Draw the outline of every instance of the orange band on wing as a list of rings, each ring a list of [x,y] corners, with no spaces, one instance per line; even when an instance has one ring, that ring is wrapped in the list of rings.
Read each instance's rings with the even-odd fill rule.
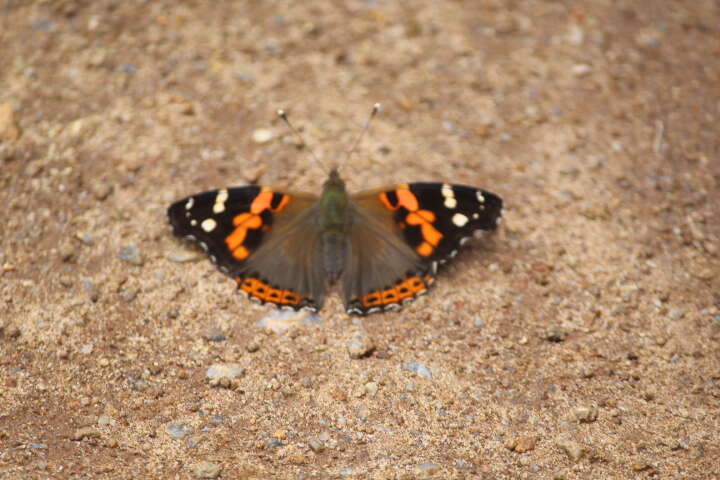
[[[225,242],[228,248],[232,253],[233,257],[239,260],[244,260],[250,255],[250,251],[243,245],[247,237],[248,230],[262,228],[265,232],[267,225],[263,226],[263,220],[260,214],[266,210],[277,212],[283,210],[290,200],[290,195],[283,195],[275,208],[272,205],[276,194],[270,190],[263,189],[255,198],[250,206],[250,212],[240,213],[233,218],[233,224],[236,227],[231,234],[225,238]]]
[[[236,278],[238,288],[247,294],[269,303],[284,305],[299,305],[304,297],[290,290],[283,290],[275,288],[255,278]]]
[[[409,212],[399,225],[400,229],[405,229],[406,225],[419,226],[423,241],[420,245],[415,248],[416,252],[423,257],[429,257],[433,254],[443,238],[443,234],[432,225],[436,220],[436,214],[430,210],[420,209],[419,202],[415,194],[413,194],[408,185],[403,184],[397,187],[394,193],[397,198],[397,204],[392,204],[386,192],[381,193],[378,197],[385,207],[391,210],[397,210],[402,206]]]
[[[413,297],[427,290],[428,286],[433,280],[432,276],[428,275],[424,277],[412,277],[407,279],[388,289],[372,292],[363,296],[360,301],[364,308],[378,307],[401,302],[407,298]]]
[[[419,204],[416,196],[407,188],[399,188],[395,191],[398,198],[398,204],[404,207],[408,210],[413,212],[419,209]]]
[[[267,190],[263,189],[256,197],[253,201],[250,208],[250,212],[254,214],[259,214],[267,209],[273,212],[278,212],[283,210],[291,198],[287,195],[283,195],[276,207],[272,208],[272,202],[276,194],[271,190]]]

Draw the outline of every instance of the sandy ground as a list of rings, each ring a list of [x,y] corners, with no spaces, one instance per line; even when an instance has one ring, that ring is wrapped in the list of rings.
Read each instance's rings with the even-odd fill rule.
[[[0,478],[359,478],[382,479],[441,478],[720,478],[720,136],[720,7],[715,0],[475,1],[390,1],[141,2],[69,1],[0,2],[0,414]],[[441,273],[434,291],[399,312],[353,320],[344,314],[337,296],[332,296],[319,317],[261,320],[271,311],[246,302],[202,254],[171,237],[164,213],[170,202],[201,190],[241,184],[258,177],[265,184],[317,192],[326,177],[273,114],[284,106],[318,156],[329,160],[342,158],[375,101],[385,105],[351,163],[341,170],[351,190],[409,181],[444,181],[481,186],[505,197],[505,227],[497,234],[475,242]],[[364,358],[350,358],[349,341],[365,352]],[[212,365],[221,370],[220,378],[206,378]]]

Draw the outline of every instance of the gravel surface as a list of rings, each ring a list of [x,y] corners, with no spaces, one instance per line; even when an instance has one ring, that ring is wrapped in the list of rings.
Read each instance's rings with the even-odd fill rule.
[[[716,0],[522,1],[143,2],[4,2],[0,8],[0,364],[0,478],[286,478],[290,479],[533,478],[718,478],[720,451],[720,86],[720,9]],[[443,181],[481,186],[504,197],[506,208],[502,229],[472,242],[440,273],[433,291],[400,310],[357,320],[347,318],[333,293],[319,315],[279,313],[246,301],[201,252],[172,237],[164,213],[171,202],[198,191],[253,182],[318,193],[327,175],[274,113],[283,107],[312,150],[326,165],[338,161],[350,191],[409,181]],[[376,101],[384,106],[350,160],[345,156]]]

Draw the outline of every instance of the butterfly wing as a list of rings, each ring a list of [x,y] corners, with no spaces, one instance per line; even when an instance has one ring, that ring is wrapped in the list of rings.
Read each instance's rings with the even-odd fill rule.
[[[317,197],[301,193],[273,191],[270,187],[251,186],[209,191],[180,200],[169,207],[167,214],[175,235],[193,240],[206,250],[217,267],[235,279],[240,290],[256,301],[295,308],[319,309],[322,304],[325,286],[322,270],[309,265],[319,235],[314,223],[307,220],[317,213]]]
[[[365,314],[396,307],[426,292],[433,281],[438,262],[443,263],[456,254],[458,248],[477,230],[491,230],[497,226],[502,213],[502,199],[493,193],[472,187],[437,183],[413,183],[363,192],[352,197],[354,208],[354,221],[351,228],[348,267],[343,275],[343,297],[348,313]]]

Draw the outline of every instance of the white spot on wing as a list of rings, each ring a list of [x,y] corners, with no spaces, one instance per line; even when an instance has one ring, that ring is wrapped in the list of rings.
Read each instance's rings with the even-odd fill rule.
[[[228,192],[225,188],[221,190],[219,190],[216,196],[214,205],[213,206],[213,212],[217,214],[225,211],[225,203],[228,198]]]
[[[447,184],[443,184],[441,188],[441,193],[444,198],[444,206],[449,209],[454,209],[457,205],[457,201],[454,194],[454,191],[451,185]]]
[[[201,224],[201,228],[206,232],[211,232],[216,228],[217,224],[217,223],[214,219],[210,218],[204,220]]]
[[[479,219],[479,214],[477,213],[473,213],[472,218],[476,220]]]
[[[190,197],[187,202],[186,201],[185,208],[186,210],[190,210],[193,207],[194,203],[194,197]]]
[[[485,202],[485,199],[483,193],[479,190],[477,190],[476,195],[478,202],[481,203],[481,204]]]
[[[195,219],[191,219],[190,221],[190,225],[194,227],[195,226],[197,226],[197,221]]]
[[[459,213],[455,213],[457,214],[453,215],[452,220],[453,224],[458,227],[462,227],[466,225],[467,224],[469,220],[467,216],[463,214]]]

